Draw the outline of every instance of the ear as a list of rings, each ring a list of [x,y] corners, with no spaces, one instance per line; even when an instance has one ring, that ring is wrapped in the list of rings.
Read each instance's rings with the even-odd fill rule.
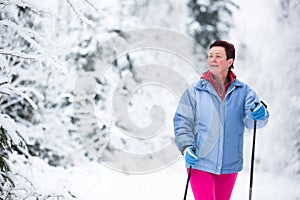
[[[228,63],[230,67],[232,64],[233,64],[234,60],[235,59],[232,58],[228,59]]]

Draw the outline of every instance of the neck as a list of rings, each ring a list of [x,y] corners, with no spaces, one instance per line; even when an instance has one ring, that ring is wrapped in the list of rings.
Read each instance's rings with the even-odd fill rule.
[[[218,75],[212,74],[212,75],[215,80],[217,84],[220,89],[223,89],[228,82],[230,81],[229,78],[229,72],[228,70],[227,74],[216,74]]]

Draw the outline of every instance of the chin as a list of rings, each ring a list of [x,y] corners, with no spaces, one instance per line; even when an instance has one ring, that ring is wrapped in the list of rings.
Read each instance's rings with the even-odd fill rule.
[[[213,73],[219,73],[218,68],[217,67],[213,67],[208,69],[211,73],[215,74]]]

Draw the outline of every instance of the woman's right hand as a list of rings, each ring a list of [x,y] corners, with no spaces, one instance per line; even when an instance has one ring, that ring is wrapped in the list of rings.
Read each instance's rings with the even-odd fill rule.
[[[187,147],[184,151],[184,156],[185,160],[190,166],[194,166],[195,164],[198,160],[199,159],[197,155],[196,154],[197,151],[196,150],[193,146],[191,146]]]

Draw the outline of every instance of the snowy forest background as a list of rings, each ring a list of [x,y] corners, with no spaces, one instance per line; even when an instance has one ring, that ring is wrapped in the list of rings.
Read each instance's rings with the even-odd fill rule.
[[[117,55],[114,48],[105,46],[105,41],[115,37],[131,41],[125,36],[128,31],[152,27],[171,30],[194,40],[194,47],[190,49],[198,63],[200,73],[205,71],[206,66],[201,58],[210,43],[219,38],[231,41],[235,45],[237,52],[234,71],[239,79],[249,84],[268,105],[271,115],[270,122],[266,128],[258,130],[254,190],[254,199],[300,199],[300,92],[299,88],[300,80],[300,33],[299,29],[300,5],[299,0],[238,1],[204,0],[153,1],[147,0],[134,1],[66,0],[57,1],[0,0],[0,168],[0,199],[182,199],[186,177],[182,158],[161,169],[139,175],[130,175],[124,170],[113,170],[100,164],[104,148],[113,157],[116,149],[106,143],[110,139],[121,149],[138,153],[156,150],[172,141],[172,118],[178,99],[172,92],[155,86],[143,87],[133,92],[123,90],[124,94],[130,96],[128,111],[137,126],[147,126],[151,120],[149,111],[153,105],[161,104],[165,112],[166,123],[160,135],[153,139],[136,141],[118,130],[125,127],[111,121],[110,97],[115,89],[115,84],[127,75],[137,76],[137,68],[142,65],[151,64],[174,65],[190,84],[200,78],[195,71],[165,53],[145,51],[139,52],[128,52],[112,62],[106,75],[102,77],[93,76],[91,85],[97,88],[87,88],[80,94],[74,92],[77,77],[82,73],[95,71],[99,63],[112,58]],[[248,190],[248,175],[252,133],[251,130],[245,132],[245,157],[244,170],[240,173],[232,199],[246,199]],[[88,96],[91,92],[98,122],[83,120],[89,117],[89,112],[80,111],[74,116],[74,111],[90,101]],[[78,129],[87,131],[78,135]]]

